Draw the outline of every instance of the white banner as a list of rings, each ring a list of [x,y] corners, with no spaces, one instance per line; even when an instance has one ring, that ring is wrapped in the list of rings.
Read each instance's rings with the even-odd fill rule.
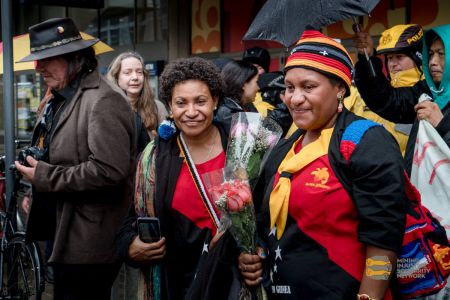
[[[419,127],[414,153],[411,176],[411,181],[417,188],[420,191],[423,205],[430,210],[433,215],[441,224],[446,230],[448,239],[450,236],[450,149],[433,126],[427,120],[420,120]]]

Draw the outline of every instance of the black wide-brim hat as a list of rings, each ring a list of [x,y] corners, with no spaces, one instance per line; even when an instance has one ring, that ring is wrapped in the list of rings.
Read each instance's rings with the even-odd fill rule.
[[[68,18],[53,18],[38,24],[34,25],[29,28],[30,48],[30,54],[19,60],[18,62],[26,62],[38,60],[70,53],[90,47],[97,43],[100,39],[85,40],[81,37],[80,33],[72,19]]]

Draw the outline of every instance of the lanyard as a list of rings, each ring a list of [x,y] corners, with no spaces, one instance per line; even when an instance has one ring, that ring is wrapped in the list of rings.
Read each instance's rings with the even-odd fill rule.
[[[183,138],[182,133],[180,133],[177,140],[181,151],[186,160],[188,168],[195,184],[204,204],[207,209],[214,224],[218,229],[219,227],[220,221],[214,209],[214,206],[208,196],[202,181],[201,180],[197,170],[193,161]]]

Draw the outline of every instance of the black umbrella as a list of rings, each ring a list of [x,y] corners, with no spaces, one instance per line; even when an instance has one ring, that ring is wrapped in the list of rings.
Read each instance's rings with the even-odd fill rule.
[[[356,16],[369,14],[380,0],[268,0],[256,16],[242,40],[268,40],[278,42],[286,47],[293,45],[300,37],[307,26],[318,29],[333,23]]]

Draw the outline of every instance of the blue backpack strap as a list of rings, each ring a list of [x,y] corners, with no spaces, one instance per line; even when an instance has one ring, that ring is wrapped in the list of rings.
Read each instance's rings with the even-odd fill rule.
[[[383,126],[380,124],[369,120],[363,119],[354,121],[348,125],[344,131],[340,144],[340,151],[347,162],[349,161],[352,154],[355,149],[360,142],[365,133],[371,128],[377,126]]]

